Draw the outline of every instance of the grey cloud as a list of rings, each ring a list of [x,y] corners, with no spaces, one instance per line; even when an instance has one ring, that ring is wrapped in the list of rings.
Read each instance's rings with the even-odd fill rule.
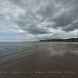
[[[60,27],[63,30],[61,31],[69,32],[76,31],[74,30],[78,29],[78,22],[74,23],[72,22],[78,19],[78,0],[8,0],[12,3],[17,6],[21,7],[23,10],[24,8],[25,14],[23,15],[24,14],[20,15],[18,19],[17,20],[16,18],[14,22],[24,30],[34,35],[47,34],[51,33],[50,32],[51,29],[53,32],[57,32],[52,30],[54,29],[57,30],[58,28],[58,31]],[[43,23],[44,23],[45,20],[46,21],[46,25],[45,26],[40,24]],[[56,24],[51,24],[53,21]],[[49,22],[50,24],[48,24]],[[40,28],[39,26],[40,25]],[[60,32],[59,33],[60,35]]]
[[[55,21],[56,22],[56,25],[53,26],[53,28],[59,28],[59,27],[62,28],[64,31],[72,31],[76,29],[78,29],[78,24],[77,23],[74,23],[74,24],[72,23],[75,19],[78,19],[78,4],[77,4],[78,3],[77,0],[67,1],[65,0],[66,2],[64,2],[64,10],[68,8],[71,8],[71,10],[69,9],[68,12],[65,12],[58,16],[59,16],[53,19],[53,18],[50,18],[50,20],[49,21]],[[70,27],[69,24],[71,24]],[[63,2],[64,0],[62,0]],[[67,3],[65,4],[65,3]],[[67,5],[66,4],[67,4]],[[65,5],[66,5],[66,6]],[[72,6],[71,6],[72,5]]]
[[[44,29],[34,26],[35,27],[31,26],[33,27],[27,29],[27,31],[31,33],[36,35],[37,34],[48,34],[49,33],[48,30]]]
[[[68,31],[73,31],[74,29],[78,29],[78,19],[73,21],[71,22],[73,23],[69,24],[63,28],[63,30]]]
[[[64,14],[59,17],[53,20],[56,22],[56,26],[53,27],[55,28],[59,28],[60,27],[66,31],[72,31],[76,29],[78,29],[78,21],[77,23],[73,23],[73,20],[74,22],[77,18],[78,20],[78,16],[77,12],[78,14],[77,10],[72,12],[71,10],[71,13],[67,15],[68,14]],[[70,26],[69,27],[69,25],[70,25]]]

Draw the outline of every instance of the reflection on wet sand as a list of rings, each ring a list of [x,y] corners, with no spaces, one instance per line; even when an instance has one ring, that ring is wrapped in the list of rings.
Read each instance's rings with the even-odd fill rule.
[[[62,43],[64,42],[59,43],[61,42],[52,42],[46,43],[48,42],[44,43],[44,42],[39,43],[35,42],[37,43],[31,43],[31,44],[27,46],[25,43],[24,46],[20,48],[17,48],[19,49],[14,51],[17,51],[9,56],[11,57],[7,56],[6,55],[7,59],[6,57],[7,60],[2,60],[3,62],[0,61],[0,72],[1,70],[0,76],[8,78],[8,77],[10,78],[14,78],[12,77],[17,78],[64,78],[62,77],[67,78],[76,78],[78,77],[77,73],[78,75],[78,44],[76,43],[71,42],[67,43],[69,42]],[[3,59],[3,57],[0,58]]]

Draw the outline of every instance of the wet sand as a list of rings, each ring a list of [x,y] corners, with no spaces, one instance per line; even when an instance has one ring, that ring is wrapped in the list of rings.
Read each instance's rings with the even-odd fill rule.
[[[27,51],[29,50],[27,50],[23,53],[19,54],[21,53],[17,52],[14,54],[12,54],[12,56],[10,54],[10,57],[13,57],[15,58],[8,58],[9,57],[7,54],[6,58],[7,57],[7,60],[1,60],[0,63],[0,78],[78,78],[78,43],[68,42],[70,43],[66,42],[53,42],[43,43],[45,42],[37,43],[37,42],[32,45],[34,46],[30,46],[33,48],[29,48],[31,51],[31,53],[27,55]],[[2,59],[6,57],[0,57]]]

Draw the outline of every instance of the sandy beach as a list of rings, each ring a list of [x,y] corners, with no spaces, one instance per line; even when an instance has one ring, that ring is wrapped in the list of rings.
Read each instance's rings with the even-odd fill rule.
[[[25,46],[27,44],[23,44],[25,45],[22,48],[18,47],[18,50],[15,46],[16,49],[14,53],[14,50],[11,54],[9,51],[7,55],[7,52],[4,56],[4,54],[1,56],[0,54],[0,77],[3,78],[64,78],[62,77],[67,78],[76,78],[78,77],[77,72],[78,74],[78,43],[69,42],[68,44],[68,42],[62,43],[64,42],[59,43],[61,42],[48,42],[44,43],[44,42],[39,43],[35,42],[37,43],[32,43],[29,45],[27,46]],[[13,49],[14,49],[13,45],[11,48],[13,47]],[[31,46],[32,47],[28,47],[30,46],[30,45],[31,45]],[[28,52],[29,54],[26,53]],[[32,46],[31,44],[33,44]],[[6,52],[6,49],[5,50]]]

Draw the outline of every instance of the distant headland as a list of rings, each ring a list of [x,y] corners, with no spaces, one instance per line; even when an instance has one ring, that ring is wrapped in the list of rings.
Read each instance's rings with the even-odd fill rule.
[[[40,42],[78,42],[78,38],[71,38],[67,39],[48,39],[40,40]]]

